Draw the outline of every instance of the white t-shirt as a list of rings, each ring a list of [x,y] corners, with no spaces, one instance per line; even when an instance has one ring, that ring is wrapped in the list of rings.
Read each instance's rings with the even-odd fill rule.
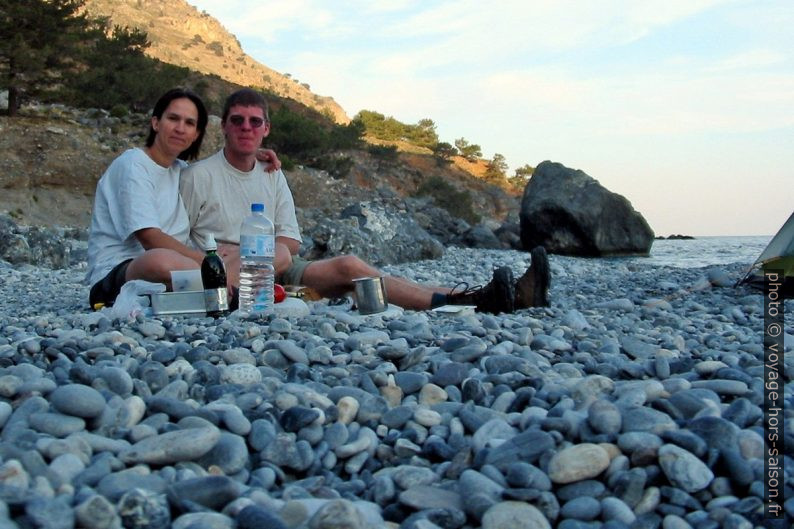
[[[222,150],[184,170],[181,175],[180,190],[187,212],[190,226],[190,240],[199,248],[203,248],[210,232],[215,236],[216,241],[239,244],[240,227],[244,218],[250,214],[251,203],[262,203],[265,207],[265,215],[274,223],[275,235],[301,241],[300,232],[296,216],[293,198],[285,177],[281,171],[266,172],[262,164],[257,161],[253,169],[247,172],[241,171],[229,164]]]
[[[111,269],[122,261],[142,255],[145,251],[133,233],[145,228],[159,228],[165,233],[186,244],[188,240],[189,230],[188,218],[179,193],[179,177],[181,169],[187,165],[183,160],[177,160],[168,168],[158,165],[140,147],[125,151],[113,161],[98,182],[93,209],[88,246],[88,268],[85,281],[91,285],[102,279]]]

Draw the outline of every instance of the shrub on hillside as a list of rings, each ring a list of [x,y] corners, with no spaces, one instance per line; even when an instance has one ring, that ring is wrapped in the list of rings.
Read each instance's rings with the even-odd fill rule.
[[[361,137],[363,130],[360,124],[352,122],[348,125],[335,125],[325,126],[319,122],[283,106],[271,112],[272,127],[267,143],[279,153],[283,153],[298,161],[309,162],[329,152],[346,149],[357,148],[361,143]]]
[[[218,41],[214,41],[209,44],[205,45],[207,49],[214,52],[216,56],[222,56],[224,55],[223,48],[222,44]]]
[[[377,158],[384,160],[391,161],[396,161],[398,158],[398,151],[396,146],[392,145],[372,145],[368,147],[368,152]]]
[[[129,109],[124,104],[120,104],[120,103],[113,106],[110,110],[110,115],[113,117],[122,118],[129,114]]]
[[[327,148],[327,134],[317,122],[310,119],[285,107],[280,107],[271,113],[271,132],[266,142],[279,153],[283,153],[298,160],[313,156],[322,152]]]
[[[427,196],[431,197],[436,205],[444,209],[452,215],[462,219],[472,224],[478,223],[482,218],[474,211],[472,198],[470,192],[466,190],[459,190],[454,186],[439,176],[434,175],[425,180],[417,190],[416,196]]]
[[[281,168],[288,171],[294,169],[297,165],[295,161],[288,155],[279,152],[278,156],[281,163]]]
[[[458,151],[454,146],[446,142],[439,142],[432,149],[434,157],[438,165],[441,166],[446,165],[452,162],[452,157],[456,155]]]
[[[482,151],[479,145],[470,143],[464,138],[459,138],[455,140],[455,146],[461,155],[469,162],[476,162],[482,155]]]
[[[353,159],[348,156],[328,154],[315,159],[312,165],[317,168],[328,172],[331,177],[338,179],[342,179],[348,175],[354,164]]]
[[[495,153],[492,159],[488,163],[486,170],[483,176],[486,181],[495,185],[504,185],[507,181],[507,177],[506,173],[508,166],[504,156],[498,153]]]
[[[350,149],[361,148],[363,145],[363,137],[365,133],[364,125],[359,121],[354,120],[346,125],[335,125],[331,128],[330,135],[330,146],[334,149]]]
[[[435,123],[429,119],[422,119],[416,125],[405,124],[390,116],[388,117],[375,111],[361,110],[353,120],[362,123],[366,134],[375,138],[386,141],[404,141],[417,146],[432,149],[438,142]]]

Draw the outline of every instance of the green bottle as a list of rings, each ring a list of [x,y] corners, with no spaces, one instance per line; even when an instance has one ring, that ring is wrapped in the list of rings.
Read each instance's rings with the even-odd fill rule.
[[[217,245],[213,234],[209,234],[205,250],[206,254],[202,262],[201,269],[201,274],[204,291],[205,304],[207,315],[213,317],[227,316],[229,312],[228,296],[226,283],[227,281],[226,274],[222,258],[216,253]]]

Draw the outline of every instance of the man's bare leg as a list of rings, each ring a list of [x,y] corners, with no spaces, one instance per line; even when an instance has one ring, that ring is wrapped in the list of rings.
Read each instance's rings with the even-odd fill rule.
[[[447,294],[452,290],[449,288],[427,285],[420,285],[401,277],[393,276],[385,276],[384,280],[389,301],[406,309],[419,310],[427,310],[432,308],[432,298],[434,293]]]
[[[303,276],[302,283],[326,297],[338,297],[346,295],[354,289],[353,279],[363,277],[384,276],[384,280],[388,301],[393,304],[412,310],[425,310],[431,308],[431,302],[434,293],[448,293],[451,289],[440,287],[419,285],[406,279],[393,276],[385,275],[376,268],[354,256],[342,256],[313,262],[307,266]]]

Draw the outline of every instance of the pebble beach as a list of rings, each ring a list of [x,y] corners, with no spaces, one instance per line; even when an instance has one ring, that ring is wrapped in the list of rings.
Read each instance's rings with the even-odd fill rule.
[[[309,303],[309,316],[274,315],[259,321],[225,318],[163,316],[111,317],[110,311],[88,312],[84,265],[62,270],[0,264],[0,527],[187,529],[275,528],[525,529],[694,529],[791,527],[794,522],[794,355],[794,303],[786,301],[781,438],[786,442],[783,518],[764,519],[764,387],[763,298],[760,291],[734,286],[747,263],[694,268],[647,265],[640,260],[586,259],[551,256],[553,306],[500,315],[389,310],[385,315],[360,316],[347,304]],[[518,277],[528,265],[527,252],[450,248],[442,259],[384,267],[387,272],[429,284],[486,283],[494,266],[510,265]]]

